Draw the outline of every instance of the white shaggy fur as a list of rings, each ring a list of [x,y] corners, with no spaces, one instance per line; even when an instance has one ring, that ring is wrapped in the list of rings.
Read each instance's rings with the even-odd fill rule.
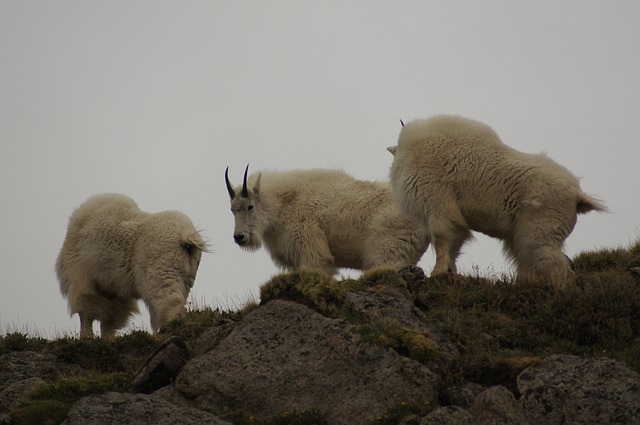
[[[426,233],[417,222],[403,215],[395,202],[389,185],[377,182],[359,181],[339,170],[313,169],[282,172],[265,172],[250,176],[248,183],[233,189],[227,180],[231,201],[231,210],[235,218],[234,238],[237,244],[248,250],[256,250],[264,243],[274,262],[286,270],[308,269],[334,275],[340,267],[367,270],[377,267],[399,268],[417,263],[428,246],[429,242]]]
[[[564,242],[576,224],[577,214],[606,210],[603,204],[582,192],[577,178],[565,168],[543,154],[528,154],[517,151],[503,144],[495,132],[486,125],[476,121],[454,116],[437,116],[429,119],[413,121],[403,126],[396,146],[387,149],[395,156],[390,171],[390,178],[394,193],[402,211],[421,222],[428,231],[436,252],[436,263],[432,274],[456,272],[455,262],[463,243],[471,237],[471,229],[502,240],[505,253],[515,262],[519,281],[547,280],[562,288],[570,278],[570,262],[562,251]]]
[[[188,217],[177,211],[153,213],[142,212],[131,198],[117,194],[102,194],[91,197],[70,215],[66,238],[55,264],[61,292],[67,298],[70,315],[79,314],[81,325],[80,337],[93,337],[92,325],[94,320],[100,321],[101,337],[112,338],[117,330],[125,326],[131,315],[138,312],[138,299],[142,298],[150,310],[151,326],[155,333],[170,320],[182,313],[187,296],[194,283],[202,252],[206,250],[206,245]]]

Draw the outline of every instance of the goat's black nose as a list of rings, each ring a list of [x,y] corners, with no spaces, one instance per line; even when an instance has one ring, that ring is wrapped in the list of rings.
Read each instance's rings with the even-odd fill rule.
[[[236,243],[240,243],[244,238],[244,234],[234,234],[233,237]]]

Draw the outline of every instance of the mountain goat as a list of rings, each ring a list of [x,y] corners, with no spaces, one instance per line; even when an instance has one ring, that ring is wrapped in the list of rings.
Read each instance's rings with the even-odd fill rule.
[[[397,145],[387,149],[395,156],[389,172],[394,194],[402,211],[422,223],[427,230],[436,252],[436,263],[431,275],[457,271],[455,261],[464,242],[471,237],[471,229],[502,240],[504,253],[517,265],[517,280],[527,282],[542,280],[551,282],[558,287],[563,287],[571,278],[570,261],[562,252],[564,242],[575,226],[578,215],[592,211],[607,211],[602,203],[582,192],[577,178],[565,168],[543,154],[528,154],[517,151],[503,144],[496,133],[483,123],[455,116],[438,116],[423,120],[417,120],[402,126]]]
[[[377,267],[399,268],[417,263],[430,243],[426,233],[417,222],[403,215],[394,201],[390,186],[382,183],[357,180],[341,171],[323,169],[297,170],[285,172],[269,172],[254,174],[247,180],[248,165],[245,170],[243,184],[234,189],[228,179],[228,167],[225,173],[225,179],[231,202],[231,210],[235,218],[234,240],[240,247],[252,251],[258,249],[264,243],[274,262],[280,267],[290,270],[308,269],[334,275],[340,267],[367,270]]]
[[[92,325],[95,319],[100,322],[100,331],[103,338],[112,339],[117,330],[125,326],[131,315],[138,312],[138,299],[142,298],[149,309],[152,330],[156,332],[170,320],[182,313],[187,296],[194,283],[202,252],[206,250],[206,244],[187,216],[177,211],[153,213],[142,212],[131,198],[117,194],[101,194],[89,198],[72,213],[69,220],[66,237],[56,263],[56,270],[61,292],[67,298],[70,315],[78,313],[81,327],[80,337],[93,337]]]

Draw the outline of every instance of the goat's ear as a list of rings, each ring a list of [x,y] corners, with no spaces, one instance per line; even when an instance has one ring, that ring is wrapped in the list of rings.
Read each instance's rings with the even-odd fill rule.
[[[393,146],[387,147],[387,150],[393,155],[395,155],[395,152],[397,148],[397,144],[396,146]]]
[[[256,179],[255,183],[253,187],[253,192],[254,196],[258,197],[260,193],[260,185],[262,173],[259,173]]]
[[[182,243],[182,247],[191,255],[196,248],[204,252],[209,252],[209,247],[206,241],[202,237],[199,232],[197,232],[184,236]]]

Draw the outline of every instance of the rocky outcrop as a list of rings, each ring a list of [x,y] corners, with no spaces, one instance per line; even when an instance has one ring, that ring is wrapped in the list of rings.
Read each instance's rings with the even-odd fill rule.
[[[76,366],[63,363],[57,360],[56,356],[52,354],[24,351],[10,353],[0,356],[0,414],[7,412],[18,405],[19,401],[25,394],[49,381],[53,381],[63,377],[81,373],[81,369]]]
[[[350,325],[340,320],[329,319],[306,307],[293,302],[276,300],[268,303],[246,316],[217,348],[191,361],[184,367],[173,386],[174,390],[195,406],[226,414],[239,412],[258,417],[269,417],[287,411],[315,409],[323,413],[331,424],[346,424],[363,423],[383,413],[385,409],[404,402],[437,404],[439,378],[425,366],[384,347],[364,342],[358,335],[349,331]]]
[[[515,382],[511,377],[507,385],[483,386],[476,382],[454,380],[450,369],[460,357],[457,346],[447,340],[414,304],[409,289],[379,286],[348,292],[333,311],[340,310],[348,320],[324,316],[314,308],[290,300],[276,299],[269,301],[238,319],[217,323],[194,340],[168,339],[151,357],[131,382],[131,393],[109,393],[81,398],[67,413],[66,425],[107,423],[220,424],[234,423],[236,418],[264,420],[294,412],[313,412],[331,425],[376,423],[485,425],[490,424],[532,425],[537,424],[640,424],[640,376],[621,363],[607,358],[588,358],[566,355],[554,355],[526,363]],[[11,423],[10,413],[32,389],[66,377],[86,373],[79,366],[62,363],[53,354],[24,352],[0,355],[0,423]],[[412,408],[397,422],[384,419],[408,406]]]
[[[542,423],[551,425],[572,423],[589,424],[640,424],[640,375],[630,370],[620,363],[607,358],[584,358],[566,355],[552,355],[538,365],[530,367],[522,372],[517,379],[518,389],[521,394],[520,403],[533,423]]]

